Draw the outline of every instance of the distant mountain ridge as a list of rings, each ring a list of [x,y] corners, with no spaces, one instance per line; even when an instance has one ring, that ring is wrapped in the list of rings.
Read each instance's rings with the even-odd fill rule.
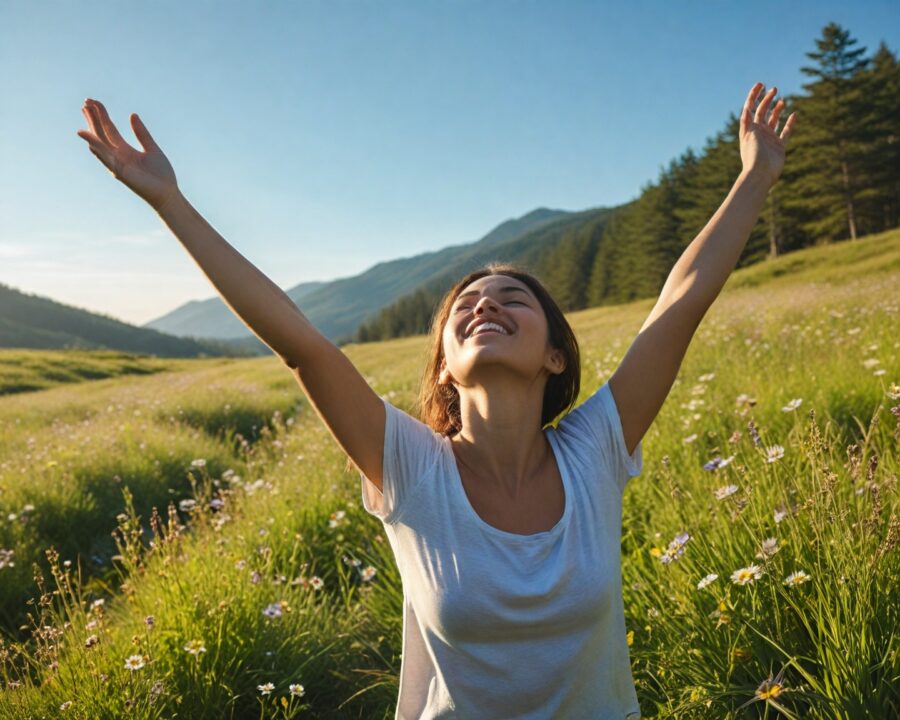
[[[156,330],[180,337],[189,336],[200,338],[233,339],[254,337],[245,325],[224,302],[219,295],[205,300],[193,300],[160,317],[145,323],[142,327]],[[307,295],[327,283],[317,281],[300,284],[286,292],[296,304]]]
[[[197,340],[178,337],[153,330],[134,326],[109,317],[60,303],[41,296],[25,293],[0,283],[0,348],[60,349],[72,348],[91,349],[112,349],[141,354],[183,358],[213,356],[255,355],[259,352],[231,346],[226,342]]]
[[[350,339],[362,323],[399,298],[445,274],[449,267],[461,267],[491,255],[494,251],[560,219],[577,213],[540,207],[518,218],[504,221],[474,243],[456,245],[410,257],[382,262],[355,276],[324,282],[297,285],[286,292],[318,330],[335,342]],[[253,336],[218,296],[202,301],[194,301],[143,325],[180,336],[239,339]]]

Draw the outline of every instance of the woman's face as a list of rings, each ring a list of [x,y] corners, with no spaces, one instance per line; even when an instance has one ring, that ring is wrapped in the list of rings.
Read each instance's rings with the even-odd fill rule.
[[[547,319],[541,304],[528,286],[517,279],[504,275],[491,275],[477,279],[464,288],[454,301],[442,333],[443,354],[440,383],[452,382],[458,387],[466,387],[481,382],[497,372],[514,373],[527,380],[535,379],[545,370],[549,373],[561,373],[565,366],[563,353],[550,347]],[[496,327],[475,332],[478,326],[488,321],[499,325],[502,330]]]

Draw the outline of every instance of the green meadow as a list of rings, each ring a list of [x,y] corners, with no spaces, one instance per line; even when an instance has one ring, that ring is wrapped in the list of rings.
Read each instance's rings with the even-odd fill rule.
[[[168,360],[109,353],[0,351],[0,653],[0,718],[393,718],[400,669],[402,586],[382,525],[361,507],[360,480],[288,371],[276,358]],[[629,482],[624,501],[622,551],[623,592],[633,672],[645,718],[885,718],[900,715],[898,453],[900,426],[900,230],[852,241],[810,248],[735,272],[697,330],[670,395],[643,441],[644,472]],[[570,314],[582,351],[582,401],[611,376],[656,299]],[[425,336],[343,347],[376,391],[410,413],[425,361]]]

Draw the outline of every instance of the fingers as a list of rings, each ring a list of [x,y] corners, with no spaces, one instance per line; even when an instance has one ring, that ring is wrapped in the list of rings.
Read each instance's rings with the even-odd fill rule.
[[[785,106],[783,98],[778,100],[773,109],[768,125],[775,132],[777,126],[779,117],[781,113]]]
[[[103,143],[110,145],[112,148],[114,146],[104,129],[100,118],[98,109],[90,101],[86,100],[85,105],[82,110],[87,118],[92,131],[97,138]]]
[[[118,178],[115,167],[115,162],[110,149],[99,140],[95,135],[84,130],[78,130],[77,135],[87,141],[91,152]]]
[[[136,113],[132,113],[130,117],[132,128],[135,134],[145,151],[150,152],[161,152],[159,146],[157,145],[142,121]]]
[[[742,129],[746,128],[749,125],[751,117],[751,109],[759,92],[764,86],[762,82],[757,82],[751,89],[745,101],[740,118],[740,124]]]
[[[101,102],[93,100],[91,104],[96,106],[101,121],[101,125],[104,131],[114,146],[127,145],[127,143],[122,137],[111,120],[105,107]]]
[[[781,140],[783,141],[786,146],[788,140],[793,130],[794,125],[797,113],[793,112],[788,118],[780,135]]]
[[[754,121],[758,123],[764,123],[767,112],[768,112],[769,106],[777,91],[777,89],[774,85],[763,98],[756,110]]]

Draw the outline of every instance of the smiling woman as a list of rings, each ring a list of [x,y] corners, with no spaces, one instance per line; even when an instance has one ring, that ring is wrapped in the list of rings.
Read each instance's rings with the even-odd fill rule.
[[[403,649],[397,717],[629,718],[640,715],[625,630],[620,561],[623,493],[629,480],[643,471],[641,440],[668,394],[697,325],[730,274],[771,187],[780,174],[794,115],[777,134],[780,101],[767,119],[774,87],[751,112],[763,85],[757,83],[748,94],[741,117],[740,147],[744,168],[724,203],[674,266],[657,303],[613,375],[576,408],[581,372],[578,342],[560,308],[536,277],[513,265],[492,264],[466,275],[449,290],[435,313],[417,420],[376,394],[344,354],[313,327],[288,296],[226,242],[182,196],[171,165],[136,115],[130,121],[144,153],[127,145],[100,103],[88,99],[83,110],[93,132],[77,132],[114,176],[151,204],[234,311],[291,369],[324,424],[359,469],[363,506],[384,524],[404,585]]]

